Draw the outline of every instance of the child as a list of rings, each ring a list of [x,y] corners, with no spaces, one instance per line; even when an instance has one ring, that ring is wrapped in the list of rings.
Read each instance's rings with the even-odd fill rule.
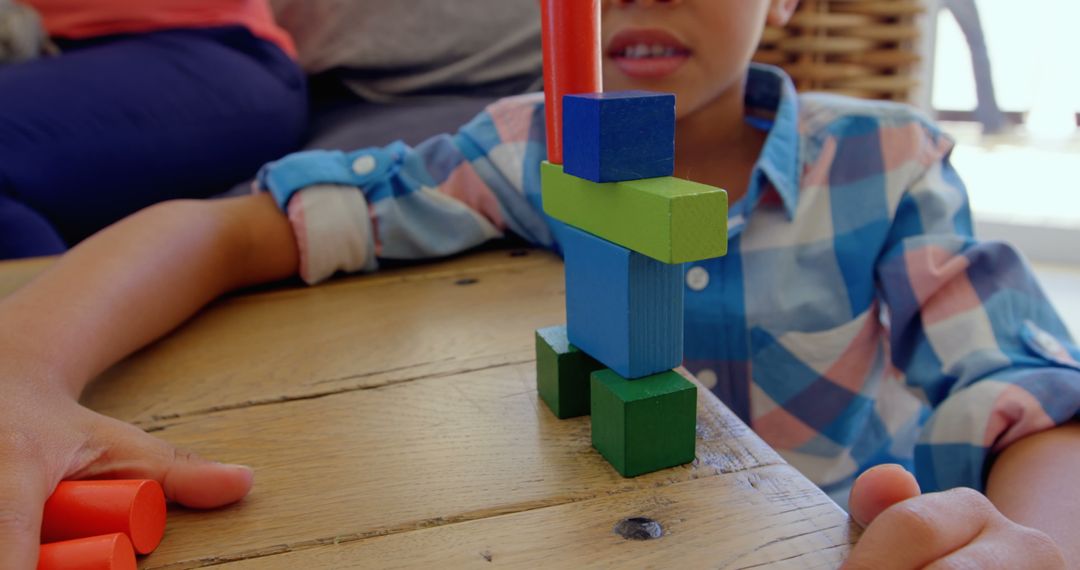
[[[848,562],[852,568],[965,567],[1059,567],[1080,549],[1069,530],[1078,495],[1063,493],[1080,461],[1080,431],[1072,424],[1080,401],[1079,355],[1020,258],[1007,246],[973,241],[964,190],[947,160],[951,144],[933,125],[902,107],[820,96],[798,97],[781,71],[747,64],[765,23],[785,24],[798,0],[619,0],[604,4],[605,88],[646,88],[678,95],[677,175],[728,188],[732,202],[729,256],[688,268],[686,365],[795,465],[840,501],[851,488],[850,511],[867,529]],[[214,203],[180,202],[155,206],[101,233],[60,260],[44,277],[0,303],[0,357],[9,395],[0,414],[0,456],[7,467],[0,478],[0,565],[31,566],[41,504],[60,478],[124,476],[158,477],[173,500],[197,507],[218,506],[246,495],[253,475],[243,467],[216,465],[176,451],[153,437],[79,407],[74,398],[87,382],[118,359],[167,332],[223,291],[296,274],[314,283],[338,271],[374,270],[378,259],[431,257],[460,251],[510,231],[540,245],[556,247],[560,227],[541,215],[538,166],[544,155],[542,99],[528,96],[500,101],[455,135],[434,138],[414,150],[399,144],[352,153],[318,152],[288,157],[263,169],[259,183],[270,193]],[[990,495],[961,490],[923,495],[905,469],[881,463],[898,463],[916,472],[926,491],[969,485]]]

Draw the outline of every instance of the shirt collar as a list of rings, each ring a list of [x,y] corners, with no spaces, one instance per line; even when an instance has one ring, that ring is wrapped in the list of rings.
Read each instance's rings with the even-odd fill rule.
[[[760,156],[754,168],[744,203],[744,211],[738,212],[745,216],[760,200],[768,182],[778,195],[789,219],[793,219],[797,208],[801,178],[800,158],[801,142],[798,123],[799,119],[798,96],[791,78],[781,69],[773,66],[753,63],[749,70],[745,99],[747,118],[772,123]]]

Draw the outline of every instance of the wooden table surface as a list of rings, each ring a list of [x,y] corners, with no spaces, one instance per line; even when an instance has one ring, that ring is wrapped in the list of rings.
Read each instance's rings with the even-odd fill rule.
[[[428,265],[339,280],[314,288],[280,288],[242,294],[219,301],[180,330],[115,367],[90,387],[83,400],[87,406],[137,425],[166,440],[220,461],[252,465],[257,471],[255,491],[241,503],[212,513],[172,508],[162,547],[141,562],[141,568],[189,568],[217,565],[232,569],[285,569],[401,567],[525,567],[834,568],[843,560],[857,534],[845,513],[782,459],[704,389],[700,389],[697,459],[693,464],[631,479],[622,478],[591,448],[588,417],[559,421],[536,399],[533,330],[565,321],[562,264],[547,253],[495,251]],[[620,519],[648,516],[663,525],[663,537],[646,541],[628,541],[612,531]],[[0,295],[4,295],[45,267],[49,261],[0,263]]]

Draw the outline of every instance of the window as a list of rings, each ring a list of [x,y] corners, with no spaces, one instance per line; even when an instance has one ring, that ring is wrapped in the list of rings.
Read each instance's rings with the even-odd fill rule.
[[[979,104],[971,53],[963,31],[949,10],[931,11],[928,18],[930,67],[932,73],[925,77],[930,88],[923,98],[959,144],[953,162],[968,185],[980,238],[1011,240],[1035,260],[1080,263],[1080,102],[1080,36],[1074,28],[1080,17],[1080,3],[1076,0],[974,0],[983,29],[996,102],[1006,126],[999,132],[985,135],[978,120],[994,116],[990,103]]]

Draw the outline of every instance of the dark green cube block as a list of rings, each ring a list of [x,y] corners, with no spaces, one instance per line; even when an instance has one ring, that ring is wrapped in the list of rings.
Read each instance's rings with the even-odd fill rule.
[[[569,343],[566,325],[536,330],[537,389],[540,397],[557,417],[561,419],[587,415],[590,409],[590,374],[597,370],[604,369],[603,365]]]
[[[623,477],[631,477],[691,462],[695,457],[697,387],[674,370],[634,380],[626,380],[609,368],[591,374],[591,421],[593,445]]]

